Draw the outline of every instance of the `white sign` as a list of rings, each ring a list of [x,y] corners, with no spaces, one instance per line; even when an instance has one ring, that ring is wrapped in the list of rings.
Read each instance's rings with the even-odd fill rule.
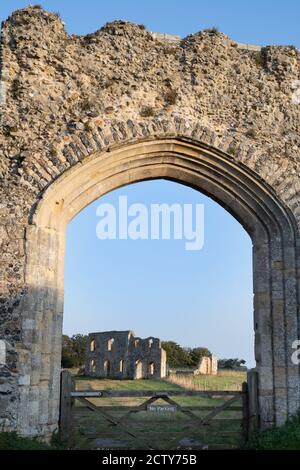
[[[147,405],[147,411],[151,412],[166,413],[173,413],[177,412],[177,406],[175,405],[154,405],[151,404]]]

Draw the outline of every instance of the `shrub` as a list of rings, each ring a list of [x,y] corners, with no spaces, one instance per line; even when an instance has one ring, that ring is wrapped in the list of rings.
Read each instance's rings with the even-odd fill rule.
[[[54,147],[52,146],[50,150],[50,155],[53,157],[57,157],[58,153],[58,150]]]
[[[51,450],[50,446],[44,443],[39,442],[37,439],[33,439],[21,437],[15,432],[0,432],[0,449],[3,450]]]
[[[257,66],[261,66],[262,67],[264,66],[264,62],[263,57],[261,52],[257,52],[257,54],[255,56],[255,62]]]
[[[300,411],[296,416],[287,421],[285,425],[276,428],[274,427],[268,430],[262,431],[255,431],[251,436],[245,447],[246,449],[259,450],[300,450]]]
[[[14,79],[12,82],[11,88],[11,92],[14,99],[17,99],[19,96],[22,88],[21,81],[18,79]]]
[[[62,438],[60,431],[59,431],[52,434],[51,443],[51,447],[58,450],[63,450],[68,448],[68,444],[67,441]]]
[[[0,450],[60,450],[67,449],[67,442],[62,439],[60,432],[53,433],[51,440],[51,445],[38,441],[37,438],[27,438],[19,436],[16,432],[0,432]]]
[[[228,154],[232,156],[235,156],[237,152],[237,148],[233,146],[230,146],[229,150],[228,148]]]
[[[251,128],[246,131],[246,136],[250,138],[255,138],[255,132],[253,128]]]
[[[171,90],[167,92],[164,97],[165,103],[169,105],[173,105],[175,104],[177,100],[178,94],[175,90]]]
[[[164,47],[164,53],[167,55],[176,55],[177,53],[177,48],[172,45]]]
[[[92,105],[92,104],[89,99],[85,98],[84,98],[80,104],[81,106],[81,110],[84,111],[89,111],[91,109]]]
[[[88,121],[84,123],[84,127],[86,131],[92,131],[94,127],[93,128],[93,123],[90,121]]]
[[[150,117],[154,115],[154,111],[153,107],[149,106],[145,106],[141,109],[140,113],[141,117]]]
[[[213,27],[205,29],[204,31],[207,32],[211,34],[216,34],[220,31],[219,30],[217,27],[213,26]]]

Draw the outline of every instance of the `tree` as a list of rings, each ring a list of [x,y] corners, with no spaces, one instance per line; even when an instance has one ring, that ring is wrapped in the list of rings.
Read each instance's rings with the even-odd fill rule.
[[[170,367],[182,367],[191,366],[190,356],[189,355],[188,351],[175,342],[171,341],[163,341],[162,344],[163,349],[166,351],[167,358],[167,362]]]
[[[228,359],[220,359],[218,362],[218,368],[221,369],[233,369],[238,370],[236,369],[241,369],[245,368],[246,361],[243,359],[234,358],[230,358]]]
[[[196,367],[198,366],[201,359],[201,358],[206,356],[211,358],[212,354],[207,347],[197,347],[192,349],[191,349],[189,353],[191,364]]]
[[[62,367],[67,368],[73,367],[74,365],[74,361],[75,359],[73,355],[72,342],[71,338],[68,337],[70,336],[64,335],[62,337],[62,360],[61,358]]]
[[[77,367],[82,366],[85,362],[87,336],[81,334],[77,334],[70,337],[66,335],[63,335],[62,340],[62,357],[61,364],[62,362],[62,367],[67,368]]]
[[[77,334],[72,336],[71,340],[73,344],[73,350],[76,355],[78,359],[78,365],[84,365],[85,363],[86,355],[86,351],[87,339],[88,339],[87,335]]]
[[[206,356],[211,357],[211,352],[205,347],[188,348],[184,348],[175,342],[171,341],[163,341],[161,346],[165,349],[167,356],[167,362],[170,367],[197,367],[200,361],[201,357]]]

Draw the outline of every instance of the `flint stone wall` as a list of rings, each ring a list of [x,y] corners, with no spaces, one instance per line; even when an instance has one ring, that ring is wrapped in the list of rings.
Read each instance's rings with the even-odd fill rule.
[[[299,149],[300,107],[297,99],[300,58],[299,50],[291,46],[268,46],[258,49],[240,45],[223,34],[213,31],[203,31],[173,42],[152,34],[143,26],[120,21],[107,24],[94,33],[85,36],[69,35],[59,17],[39,8],[30,7],[15,12],[3,23],[1,32],[0,111],[0,263],[1,269],[0,338],[6,340],[12,349],[0,371],[1,393],[0,425],[18,430],[25,435],[48,435],[57,428],[59,370],[51,364],[54,349],[59,364],[60,348],[51,349],[50,344],[54,336],[58,345],[62,322],[56,321],[45,342],[41,337],[50,318],[57,319],[45,300],[50,287],[46,284],[37,290],[29,283],[28,256],[33,250],[31,237],[36,209],[46,190],[72,168],[84,165],[89,156],[102,154],[126,143],[168,138],[183,138],[223,152],[238,168],[246,168],[282,205],[294,220],[298,231],[300,223],[300,168]],[[289,298],[295,300],[295,279],[300,280],[293,267],[293,278],[286,291]],[[287,386],[284,367],[280,366],[282,379],[277,384],[283,392]],[[266,421],[272,423],[274,406],[270,397]],[[45,242],[44,255],[51,257],[55,254]],[[289,380],[288,386],[298,387],[299,378]],[[294,321],[285,323],[297,335]],[[284,408],[283,402],[278,395],[277,409]],[[56,385],[50,385],[49,376],[55,377]],[[292,407],[295,411],[298,401],[295,397]],[[42,316],[49,311],[46,323]],[[299,271],[299,250],[296,264]]]
[[[90,333],[88,337],[86,355],[86,365],[85,370],[87,375],[103,378],[128,379],[157,378],[162,378],[166,376],[166,352],[161,346],[161,341],[157,338],[150,337],[146,338],[136,337],[133,331],[112,331],[106,332]]]

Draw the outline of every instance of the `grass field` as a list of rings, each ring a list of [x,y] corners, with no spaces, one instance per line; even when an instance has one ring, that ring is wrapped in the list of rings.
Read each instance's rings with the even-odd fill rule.
[[[161,379],[151,380],[152,379],[130,380],[99,379],[81,376],[76,376],[76,389],[81,390],[98,390],[102,389],[135,390],[154,390],[152,391],[166,390],[166,386],[169,390],[176,389],[182,389],[179,385],[169,383],[165,380]]]
[[[247,375],[246,372],[232,371],[221,371],[216,375],[199,375],[195,376],[177,375],[173,375],[167,380],[173,384],[176,384],[182,387],[193,390],[241,390],[243,381],[244,383],[247,379]]]
[[[153,380],[149,379],[143,380],[126,380],[100,379],[82,376],[76,376],[76,387],[78,390],[89,389],[99,390],[100,389],[114,389],[137,390],[153,390],[157,391],[169,389],[168,390],[184,388],[194,390],[234,390],[232,391],[241,390],[242,384],[247,380],[247,376],[246,372],[234,371],[229,370],[227,371],[219,371],[217,375],[197,375],[199,376],[173,375],[167,379],[157,379]]]
[[[226,410],[220,413],[209,425],[203,426],[189,416],[181,412],[157,413],[142,411],[132,413],[124,422],[127,429],[138,437],[138,439],[128,436],[120,427],[108,422],[105,418],[76,401],[74,412],[74,430],[72,442],[72,447],[81,449],[94,448],[112,448],[124,449],[150,447],[154,449],[200,448],[204,445],[215,448],[238,448],[241,443],[241,421],[242,415],[240,410]],[[169,380],[119,380],[76,377],[76,390],[102,390],[106,389],[131,391],[144,390],[156,392],[170,390],[183,390],[187,389],[208,390],[238,390],[245,379],[245,373],[231,373],[215,376],[183,377],[176,376],[176,384],[173,379]],[[110,397],[108,398],[89,398],[90,402],[109,415],[113,420],[118,421],[124,417],[127,407],[136,407],[146,401],[148,397],[134,397],[122,398]],[[221,406],[224,402],[224,397],[177,396],[172,398],[178,405],[190,408],[196,419],[207,415],[211,411],[200,411],[195,407],[204,406]],[[156,404],[164,404],[160,399]],[[235,406],[241,404],[235,402]]]

